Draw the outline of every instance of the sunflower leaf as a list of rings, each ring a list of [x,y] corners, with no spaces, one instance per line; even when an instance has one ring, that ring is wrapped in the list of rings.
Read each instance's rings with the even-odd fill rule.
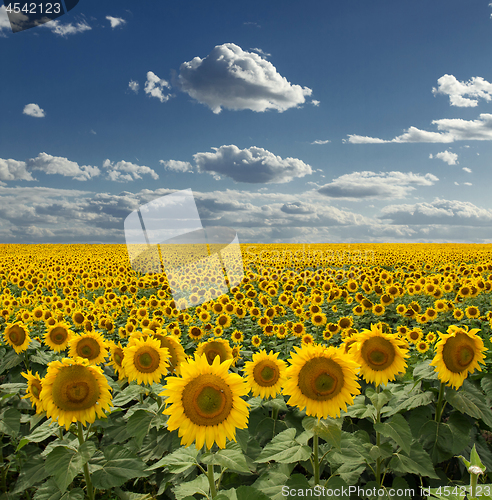
[[[197,465],[197,459],[199,452],[194,445],[186,448],[180,448],[171,454],[167,455],[147,469],[147,471],[154,470],[166,466],[170,473],[177,474],[183,472],[195,465]]]
[[[435,479],[439,479],[439,477],[436,473],[432,464],[432,462],[429,456],[423,449],[421,443],[414,442],[408,455],[397,452],[390,462],[388,467],[397,472],[416,474]]]
[[[316,434],[325,441],[340,450],[341,444],[341,427],[342,423],[341,419],[335,419],[330,417],[326,419],[319,419],[308,416],[303,419],[302,424],[305,429],[313,434]]]
[[[301,445],[295,441],[296,430],[291,428],[276,435],[271,442],[267,444],[256,460],[257,463],[262,463],[270,461],[275,461],[281,463],[294,463],[294,462],[307,460],[311,455],[311,448],[305,445]]]
[[[409,453],[412,440],[412,436],[410,427],[408,423],[402,415],[396,413],[389,422],[377,423],[374,426],[375,430],[383,435],[383,436],[392,438],[405,452]]]
[[[222,449],[215,453],[216,463],[232,471],[238,472],[249,473],[255,469],[254,465],[251,459],[250,459],[243,454],[239,445],[233,442],[228,442],[226,448]]]

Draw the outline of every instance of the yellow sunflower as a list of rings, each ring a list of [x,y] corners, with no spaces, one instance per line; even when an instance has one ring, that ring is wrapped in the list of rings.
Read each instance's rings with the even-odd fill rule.
[[[456,389],[460,388],[469,373],[473,373],[476,369],[481,371],[480,363],[484,363],[484,353],[486,349],[482,340],[477,334],[480,329],[473,329],[469,331],[467,327],[458,327],[451,325],[448,329],[446,334],[439,333],[440,338],[435,347],[435,355],[430,365],[434,366],[440,380],[448,385],[452,386]]]
[[[327,347],[314,344],[305,344],[302,348],[294,347],[297,353],[291,353],[290,366],[286,369],[287,380],[284,385],[283,394],[290,396],[288,404],[297,406],[302,411],[305,407],[307,415],[323,418],[329,416],[336,417],[340,416],[340,409],[346,410],[348,405],[353,404],[354,395],[360,394],[360,387],[357,381],[357,372],[360,366],[351,357],[345,354],[338,348],[331,346]]]
[[[167,397],[167,403],[171,405],[162,413],[170,416],[167,425],[170,431],[178,429],[178,434],[181,439],[181,444],[188,448],[194,441],[199,450],[205,445],[209,450],[215,442],[222,450],[226,445],[226,438],[236,441],[236,428],[243,429],[247,427],[249,413],[248,404],[241,398],[248,393],[248,387],[242,377],[237,374],[228,372],[232,359],[221,363],[218,355],[210,366],[206,356],[195,355],[194,359],[190,359],[181,365],[181,373],[179,377],[166,377],[167,383],[164,390],[160,395]]]
[[[188,331],[188,336],[195,341],[200,339],[204,336],[204,332],[200,327],[195,325],[196,326],[191,326]]]
[[[79,357],[87,359],[92,364],[96,364],[103,363],[108,355],[107,345],[105,339],[98,332],[88,332],[81,334],[72,336],[72,337],[69,341],[69,357],[74,358]]]
[[[261,345],[262,341],[262,340],[259,335],[254,335],[251,340],[252,345],[255,347],[259,347]]]
[[[281,389],[286,380],[286,373],[287,364],[282,360],[277,359],[279,354],[272,351],[268,354],[263,350],[254,354],[252,360],[245,363],[244,371],[246,375],[246,381],[248,385],[248,389],[252,392],[254,397],[259,396],[262,398],[266,398],[270,397],[275,398],[281,391]]]
[[[244,337],[243,333],[238,330],[234,330],[234,331],[231,335],[231,337],[234,343],[239,343],[243,341]]]
[[[112,367],[118,375],[118,380],[124,379],[126,376],[125,371],[122,364],[124,357],[124,351],[120,341],[117,346],[117,344],[113,342],[110,345],[110,351],[111,361],[107,364]]]
[[[211,365],[216,357],[219,357],[221,363],[227,360],[232,360],[234,357],[230,346],[228,341],[220,338],[216,338],[214,339],[200,343],[195,351],[198,356],[205,355],[209,364]]]
[[[104,410],[110,411],[111,403],[110,387],[100,367],[92,365],[85,359],[79,357],[75,359],[65,358],[61,361],[54,361],[49,364],[46,376],[42,381],[42,388],[39,398],[48,417],[58,421],[59,426],[64,426],[68,430],[71,422],[80,422],[85,426],[87,422],[94,423],[96,417],[105,418]]]
[[[51,349],[56,352],[60,352],[66,349],[74,333],[70,330],[70,326],[68,324],[60,322],[56,322],[54,325],[47,327],[47,330],[44,335],[44,343]]]
[[[427,352],[429,348],[429,344],[425,341],[418,341],[415,346],[417,350],[419,353],[423,353]]]
[[[177,336],[169,334],[170,335],[163,334],[160,330],[152,336],[159,340],[161,348],[167,348],[169,352],[169,357],[168,364],[169,362],[168,370],[169,374],[174,372],[179,373],[179,367],[181,363],[185,361],[187,357],[185,352]]]
[[[17,322],[13,323],[7,323],[4,333],[4,340],[11,346],[12,346],[17,354],[26,351],[29,346],[31,340],[29,334],[27,326],[21,322]]]
[[[169,349],[161,347],[160,342],[157,338],[146,337],[148,338],[136,338],[132,344],[127,346],[124,350],[123,367],[128,378],[129,382],[135,380],[140,384],[148,384],[159,383],[161,379],[167,372],[169,356]]]
[[[29,369],[26,374],[24,371],[20,374],[27,379],[27,386],[28,384],[26,395],[21,398],[24,399],[29,398],[33,407],[34,405],[36,410],[37,415],[43,412],[43,406],[40,399],[40,395],[42,388],[42,380],[37,371],[34,376]]]
[[[365,329],[358,333],[354,338],[356,342],[351,346],[350,353],[361,366],[361,376],[369,383],[373,383],[377,386],[381,384],[387,384],[389,380],[394,380],[397,374],[405,371],[407,365],[406,364],[405,358],[409,357],[405,344],[396,334],[384,333],[378,325],[371,325],[371,329]]]

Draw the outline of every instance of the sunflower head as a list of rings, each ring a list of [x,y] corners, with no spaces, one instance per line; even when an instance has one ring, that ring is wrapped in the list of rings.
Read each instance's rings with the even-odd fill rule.
[[[196,448],[200,449],[205,445],[209,450],[216,442],[220,448],[225,448],[227,438],[236,441],[236,428],[246,429],[249,415],[248,404],[241,398],[249,392],[245,381],[237,374],[228,372],[232,359],[220,364],[220,358],[216,356],[211,366],[205,355],[200,356],[196,354],[194,359],[190,358],[181,365],[181,373],[179,377],[167,377],[167,383],[164,390],[160,395],[166,396],[169,406],[163,413],[170,416],[168,422],[168,427],[170,431],[178,429],[178,434],[181,439],[181,444],[187,447],[196,442]]]
[[[112,367],[118,375],[119,380],[125,378],[125,372],[123,367],[124,351],[121,343],[115,344],[113,341],[110,345],[110,353],[111,361],[107,364]]]
[[[30,370],[28,370],[27,373],[23,372],[20,374],[27,379],[27,386],[28,384],[26,395],[22,397],[22,399],[29,398],[32,404],[36,409],[36,413],[42,413],[43,409],[43,406],[40,399],[40,396],[42,388],[42,380],[37,372],[34,376]]]
[[[14,349],[17,354],[26,351],[29,346],[31,340],[29,334],[28,328],[24,323],[20,322],[13,323],[8,323],[5,328],[4,334],[4,340]]]
[[[65,358],[61,361],[54,361],[49,364],[46,376],[42,381],[42,389],[39,397],[48,418],[57,419],[60,426],[65,426],[67,430],[72,422],[80,422],[85,426],[87,422],[93,423],[98,415],[99,419],[105,417],[104,410],[110,411],[111,402],[110,387],[100,367],[89,364],[88,360],[78,357],[74,359]]]
[[[381,384],[387,384],[389,380],[394,380],[397,374],[405,371],[406,365],[405,358],[409,357],[408,351],[405,347],[405,343],[399,339],[397,335],[389,333],[383,333],[381,329],[378,325],[371,325],[371,329],[366,329],[354,336],[355,342],[351,348],[350,353],[361,366],[361,376],[369,383],[373,383],[377,386]]]
[[[159,340],[161,348],[167,348],[169,352],[169,361],[168,372],[171,373],[179,373],[179,367],[182,362],[186,360],[186,354],[183,347],[180,342],[178,337],[174,335],[168,334],[168,335],[161,333],[156,333],[152,336]]]
[[[205,355],[210,365],[211,365],[216,357],[219,357],[221,363],[227,360],[233,359],[232,349],[226,339],[216,338],[199,344],[196,350],[196,354],[200,356]]]
[[[286,379],[285,373],[287,365],[284,361],[278,359],[279,352],[275,353],[271,351],[268,355],[265,350],[253,354],[252,360],[245,363],[244,371],[246,375],[246,380],[249,389],[253,394],[254,397],[259,396],[262,398],[274,397],[281,392],[281,389]]]
[[[284,386],[283,393],[290,397],[287,403],[296,406],[302,411],[305,407],[307,415],[323,418],[329,416],[338,417],[342,408],[345,412],[348,404],[353,404],[354,396],[360,393],[359,385],[357,381],[357,373],[359,366],[350,356],[343,353],[341,349],[331,346],[327,347],[315,344],[305,344],[302,348],[294,347],[296,353],[291,353],[290,365],[286,372],[287,380]]]
[[[47,328],[47,330],[44,335],[44,341],[47,346],[51,349],[56,352],[60,352],[66,349],[70,341],[74,334],[70,329],[69,325],[65,323],[60,322],[56,322],[55,324]]]
[[[108,355],[107,342],[98,332],[87,332],[82,334],[73,336],[69,341],[69,356],[72,358],[80,357],[88,360],[92,364],[98,364],[103,363]]]
[[[440,339],[435,346],[435,355],[430,365],[435,367],[435,371],[438,372],[438,377],[442,382],[452,386],[457,389],[461,386],[468,375],[476,370],[482,371],[478,363],[484,363],[484,353],[486,349],[482,340],[477,334],[480,329],[473,329],[469,331],[467,327],[458,327],[452,324],[448,329],[446,334],[440,334]]]

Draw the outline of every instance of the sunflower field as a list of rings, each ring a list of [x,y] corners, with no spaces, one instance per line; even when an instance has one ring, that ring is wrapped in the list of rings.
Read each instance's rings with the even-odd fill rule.
[[[401,499],[492,499],[492,300],[492,248],[488,245],[429,244],[321,245],[241,245],[244,278],[226,294],[213,285],[201,289],[207,271],[189,261],[182,276],[133,271],[125,245],[2,245],[0,261],[0,500],[169,499],[261,500],[290,498]],[[178,287],[186,298],[175,301],[170,289]]]

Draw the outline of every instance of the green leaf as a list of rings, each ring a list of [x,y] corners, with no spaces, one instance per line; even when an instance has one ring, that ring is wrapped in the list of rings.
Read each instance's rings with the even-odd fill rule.
[[[430,391],[420,393],[405,399],[395,407],[387,407],[383,409],[382,413],[387,416],[395,414],[405,410],[407,411],[421,406],[426,406],[433,402],[435,395]]]
[[[34,496],[34,500],[84,500],[84,491],[80,488],[76,488],[71,490],[64,493],[60,491],[54,479],[52,478],[38,488]]]
[[[270,500],[270,498],[261,491],[252,486],[246,486],[244,485],[239,487],[236,491],[237,499],[240,500]]]
[[[420,439],[420,430],[423,425],[428,421],[432,420],[433,415],[432,411],[430,407],[418,407],[410,412],[408,416],[408,422],[411,429],[413,435],[415,439]]]
[[[170,473],[177,474],[183,472],[193,466],[197,465],[197,457],[199,452],[194,445],[186,448],[184,447],[179,448],[174,452],[164,457],[150,467],[146,469],[148,471],[157,469],[166,466]]]
[[[392,397],[391,392],[387,389],[385,389],[381,392],[377,393],[373,387],[367,386],[365,394],[370,399],[376,410],[381,410],[384,405],[389,402]]]
[[[18,394],[21,390],[26,390],[28,384],[24,383],[8,383],[0,385],[0,393],[2,393],[12,395]]]
[[[474,418],[481,419],[488,426],[492,428],[492,411],[485,401],[485,397],[481,390],[475,386],[472,382],[465,380],[463,386],[457,391],[450,388],[446,388],[446,399],[451,405],[462,413],[466,413]]]
[[[145,437],[148,433],[151,426],[152,421],[155,415],[143,409],[138,409],[129,419],[126,428],[129,435],[135,437],[136,442],[139,447],[141,446]]]
[[[281,487],[287,480],[289,476],[284,473],[280,471],[276,470],[267,469],[253,484],[252,486],[259,490],[263,492],[271,498],[278,494],[281,489]]]
[[[149,390],[142,386],[138,385],[130,385],[114,397],[112,402],[115,407],[124,405],[132,400],[138,400],[140,394],[145,394]]]
[[[474,424],[469,417],[466,416],[457,411],[453,411],[449,417],[447,423],[453,435],[453,445],[451,451],[453,455],[455,455],[463,451],[470,443],[470,434]]]
[[[398,472],[415,474],[435,479],[439,479],[439,477],[436,473],[429,455],[424,451],[419,443],[413,443],[409,454],[407,456],[403,453],[395,453],[388,466],[395,471]]]
[[[6,355],[1,357],[0,368],[0,374],[7,370],[9,370],[14,367],[22,363],[25,357],[21,354],[18,354],[12,349],[7,352]]]
[[[470,465],[473,466],[478,467],[484,471],[485,467],[480,458],[478,454],[476,449],[476,445],[474,443],[470,456]]]
[[[413,373],[413,378],[415,382],[420,381],[418,380],[424,379],[437,380],[437,373],[434,368],[434,367],[430,365],[429,361],[425,361],[415,367]]]
[[[53,425],[51,418],[39,426],[35,428],[32,432],[21,440],[17,448],[17,450],[21,449],[24,445],[30,442],[38,443],[43,441],[49,437],[55,435],[59,427],[57,425]]]
[[[365,401],[365,395],[359,395],[354,398],[354,403],[348,407],[346,412],[341,411],[341,415],[342,417],[346,415],[351,417],[360,418],[366,418],[375,419],[376,415],[376,409],[373,404],[367,405]]]
[[[439,463],[452,457],[453,455],[453,434],[450,428],[447,424],[440,422],[439,424],[433,420],[431,420],[424,424],[420,430],[422,446],[429,454],[434,464]]]
[[[196,479],[180,484],[174,488],[174,493],[177,500],[182,500],[186,497],[195,495],[197,493],[207,497],[209,497],[209,493],[210,489],[208,479],[206,475],[200,474]],[[219,475],[215,473],[214,476],[217,480]]]
[[[288,411],[288,408],[283,397],[278,397],[273,399],[264,401],[263,403],[263,407],[275,409],[277,410]]]
[[[291,428],[284,431],[276,435],[269,444],[267,444],[256,460],[257,463],[262,463],[270,461],[275,461],[281,463],[292,463],[309,459],[311,455],[311,448],[305,445],[299,444],[295,439],[296,430]]]
[[[408,423],[402,415],[396,413],[389,422],[377,423],[374,426],[375,430],[383,435],[383,436],[392,438],[406,453],[409,453],[412,440],[411,430]]]
[[[82,472],[82,467],[89,460],[96,450],[95,444],[89,441],[84,443],[80,446],[79,451],[75,451],[64,447],[56,447],[47,457],[45,465],[46,470],[54,479],[61,492],[65,491],[70,483],[71,483],[78,473]]]
[[[118,445],[110,445],[104,451],[104,460],[98,464],[101,468],[93,472],[92,477],[92,481],[95,488],[102,489],[108,489],[122,485],[130,479],[147,476],[151,473],[145,471],[145,463],[128,449]]]
[[[16,483],[13,493],[21,493],[38,483],[44,480],[49,474],[46,470],[43,458],[39,455],[34,455],[22,466],[19,477]]]
[[[305,429],[313,434],[317,434],[321,438],[336,448],[340,449],[341,445],[341,427],[342,423],[341,419],[334,419],[330,417],[326,419],[319,419],[308,416],[303,419],[302,424]]]
[[[14,437],[18,435],[20,429],[20,425],[21,413],[17,409],[13,408],[9,408],[5,410],[0,418],[0,432],[8,435]]]
[[[245,456],[241,450],[240,446],[235,442],[228,442],[226,448],[218,451],[214,454],[216,463],[227,469],[241,473],[250,473],[254,468],[252,461]]]

